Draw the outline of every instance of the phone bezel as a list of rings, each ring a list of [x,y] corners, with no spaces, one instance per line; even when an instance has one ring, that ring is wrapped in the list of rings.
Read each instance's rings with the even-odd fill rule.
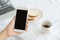
[[[25,26],[25,30],[19,29],[15,29],[14,27],[14,31],[19,32],[26,32],[26,24]],[[28,11],[25,7],[25,9],[21,8],[16,10],[20,10],[27,10],[27,14],[26,21],[27,23]],[[16,11],[16,12],[17,12],[18,11]],[[15,20],[16,20],[16,19],[15,18]]]

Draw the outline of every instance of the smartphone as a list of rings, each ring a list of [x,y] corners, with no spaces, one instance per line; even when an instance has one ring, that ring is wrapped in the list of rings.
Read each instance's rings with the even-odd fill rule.
[[[29,10],[17,9],[15,22],[14,31],[19,32],[25,32],[26,30],[26,23],[28,11]]]

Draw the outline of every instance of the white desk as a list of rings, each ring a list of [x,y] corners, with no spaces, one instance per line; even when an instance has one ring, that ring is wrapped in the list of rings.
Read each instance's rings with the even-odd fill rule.
[[[42,11],[44,19],[43,20],[45,19],[49,19],[52,22],[52,25],[54,25],[53,27],[55,27],[53,31],[50,32],[54,33],[55,35],[51,34],[47,36],[41,36],[40,33],[39,33],[40,31],[39,31],[39,27],[41,26],[39,24],[40,24],[40,20],[34,23],[33,23],[29,25],[29,31],[28,32],[24,34],[24,36],[21,35],[21,37],[23,37],[25,40],[29,40],[29,39],[27,39],[27,37],[30,38],[30,40],[40,40],[41,39],[41,40],[60,40],[59,38],[60,38],[59,36],[59,33],[60,33],[59,31],[60,27],[59,27],[60,25],[59,25],[60,24],[60,21],[59,20],[60,20],[60,1],[57,0],[11,0],[12,1],[12,3],[15,8],[18,8],[19,6],[21,7],[24,6],[24,7],[28,7],[28,8],[36,8]],[[16,15],[14,14],[16,12],[14,11],[12,13],[11,12],[4,15],[0,16],[0,24],[3,24],[3,25],[1,25],[2,26],[4,25],[4,28],[9,23],[5,21],[11,21],[9,20],[11,18],[13,17],[13,15]],[[56,25],[53,24],[58,23]],[[42,37],[42,38],[39,38]],[[7,17],[5,18],[5,17]],[[9,19],[7,20],[7,19]],[[58,35],[56,36],[56,35]],[[4,22],[3,22],[4,21]],[[3,22],[3,23],[2,23]],[[4,24],[3,23],[4,23]],[[53,28],[52,29],[53,29]]]

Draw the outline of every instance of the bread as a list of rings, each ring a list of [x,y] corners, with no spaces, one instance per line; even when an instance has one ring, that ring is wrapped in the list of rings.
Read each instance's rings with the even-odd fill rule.
[[[34,9],[30,9],[28,10],[28,14],[29,18],[28,16],[29,20],[34,20],[34,19],[42,16],[42,15],[40,11],[41,10]]]
[[[30,16],[34,16],[32,17],[38,16],[38,11],[34,9],[32,9],[28,10],[29,17]]]

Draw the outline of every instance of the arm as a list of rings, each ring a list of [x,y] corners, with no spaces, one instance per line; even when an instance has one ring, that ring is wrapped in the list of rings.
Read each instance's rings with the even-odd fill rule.
[[[6,30],[3,30],[0,34],[0,40],[5,40],[8,36]]]

